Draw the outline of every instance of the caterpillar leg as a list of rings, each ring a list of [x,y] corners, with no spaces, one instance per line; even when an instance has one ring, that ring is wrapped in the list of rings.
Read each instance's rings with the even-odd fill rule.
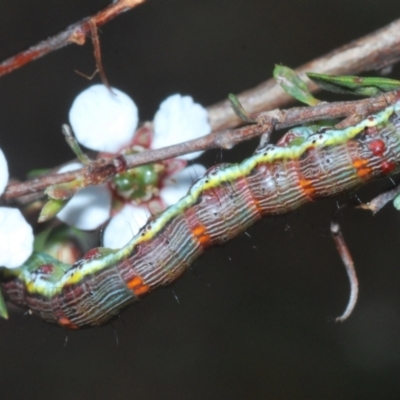
[[[351,254],[346,243],[339,224],[337,221],[336,216],[337,212],[343,207],[340,207],[334,214],[331,221],[330,228],[331,234],[334,241],[339,254],[345,267],[348,277],[350,285],[350,294],[348,303],[345,310],[342,315],[336,318],[336,322],[342,322],[346,320],[351,314],[355,307],[358,297],[359,288],[358,281],[354,264]]]

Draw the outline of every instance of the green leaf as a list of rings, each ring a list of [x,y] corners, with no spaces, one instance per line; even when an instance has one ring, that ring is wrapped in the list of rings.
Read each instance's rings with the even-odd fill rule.
[[[235,113],[239,118],[246,122],[251,123],[255,123],[256,121],[255,120],[251,118],[242,105],[236,95],[235,95],[231,93],[227,96]]]
[[[65,200],[61,200],[50,199],[43,207],[40,213],[38,220],[41,223],[49,220],[55,216],[65,205],[68,202]]]
[[[279,85],[290,95],[301,102],[311,106],[317,105],[320,101],[312,96],[305,82],[291,69],[287,67],[279,65],[276,65],[273,72],[273,75]]]
[[[90,158],[83,152],[79,144],[76,139],[73,135],[71,129],[68,124],[63,124],[62,127],[62,131],[65,137],[67,143],[71,149],[77,157],[81,163],[85,165],[89,165],[91,162]]]
[[[68,182],[52,185],[46,188],[44,192],[50,199],[57,200],[66,200],[70,198],[81,189],[85,187],[83,180],[84,179],[78,178]]]
[[[8,319],[8,313],[5,301],[1,292],[1,289],[0,291],[0,316],[1,318]]]
[[[307,76],[321,88],[328,91],[341,94],[349,94],[368,97],[374,96],[386,92],[400,88],[400,81],[379,77],[369,77],[345,76],[328,75],[315,73],[307,73]]]

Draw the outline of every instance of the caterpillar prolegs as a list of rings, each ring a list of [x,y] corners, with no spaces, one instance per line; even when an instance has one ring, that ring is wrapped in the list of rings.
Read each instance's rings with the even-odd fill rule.
[[[94,248],[73,265],[64,264],[45,254],[34,253],[26,264],[19,268],[2,272],[1,286],[8,300],[49,322],[57,323],[67,328],[80,328],[103,324],[119,313],[121,309],[134,302],[158,287],[167,285],[179,277],[207,247],[228,241],[265,216],[289,212],[312,200],[336,195],[342,192],[359,186],[371,180],[400,171],[400,99],[394,104],[353,126],[344,129],[322,128],[315,133],[305,129],[298,134],[288,133],[275,145],[267,144],[257,149],[254,155],[237,164],[220,164],[208,170],[205,176],[197,180],[181,200],[156,217],[149,220],[124,248],[117,250]]]

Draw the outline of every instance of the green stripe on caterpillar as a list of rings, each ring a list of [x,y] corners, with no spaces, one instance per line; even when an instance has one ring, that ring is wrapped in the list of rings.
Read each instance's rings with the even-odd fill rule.
[[[400,100],[376,114],[368,117],[356,125],[344,129],[322,128],[314,133],[306,128],[295,129],[285,134],[276,145],[267,144],[257,149],[254,155],[238,164],[220,164],[207,171],[206,175],[195,182],[186,196],[158,216],[151,219],[126,246],[118,250],[99,248],[92,249],[83,258],[73,265],[64,264],[45,254],[34,253],[25,265],[15,270],[3,270],[1,278],[2,290],[9,301],[24,308],[45,320],[71,329],[101,325],[120,313],[123,308],[136,301],[158,287],[167,285],[179,277],[207,247],[228,241],[265,216],[289,212],[312,200],[331,196],[359,186],[369,181],[398,172],[400,167]]]

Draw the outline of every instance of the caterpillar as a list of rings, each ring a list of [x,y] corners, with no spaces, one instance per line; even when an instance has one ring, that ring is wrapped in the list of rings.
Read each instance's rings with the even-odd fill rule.
[[[252,156],[237,164],[220,164],[209,169],[205,175],[194,183],[185,197],[156,217],[150,219],[124,248],[114,250],[100,247],[92,249],[80,260],[72,265],[65,264],[45,254],[34,253],[22,267],[12,270],[1,270],[1,287],[8,301],[27,309],[44,320],[72,329],[102,325],[120,313],[123,308],[140,299],[155,289],[169,284],[178,278],[208,247],[226,242],[244,231],[262,217],[290,212],[308,202],[321,198],[333,196],[371,181],[400,171],[400,100],[399,95],[397,101],[380,112],[370,116],[357,124],[344,129],[322,128],[314,133],[306,127],[290,131],[275,145],[269,144],[261,145]]]

